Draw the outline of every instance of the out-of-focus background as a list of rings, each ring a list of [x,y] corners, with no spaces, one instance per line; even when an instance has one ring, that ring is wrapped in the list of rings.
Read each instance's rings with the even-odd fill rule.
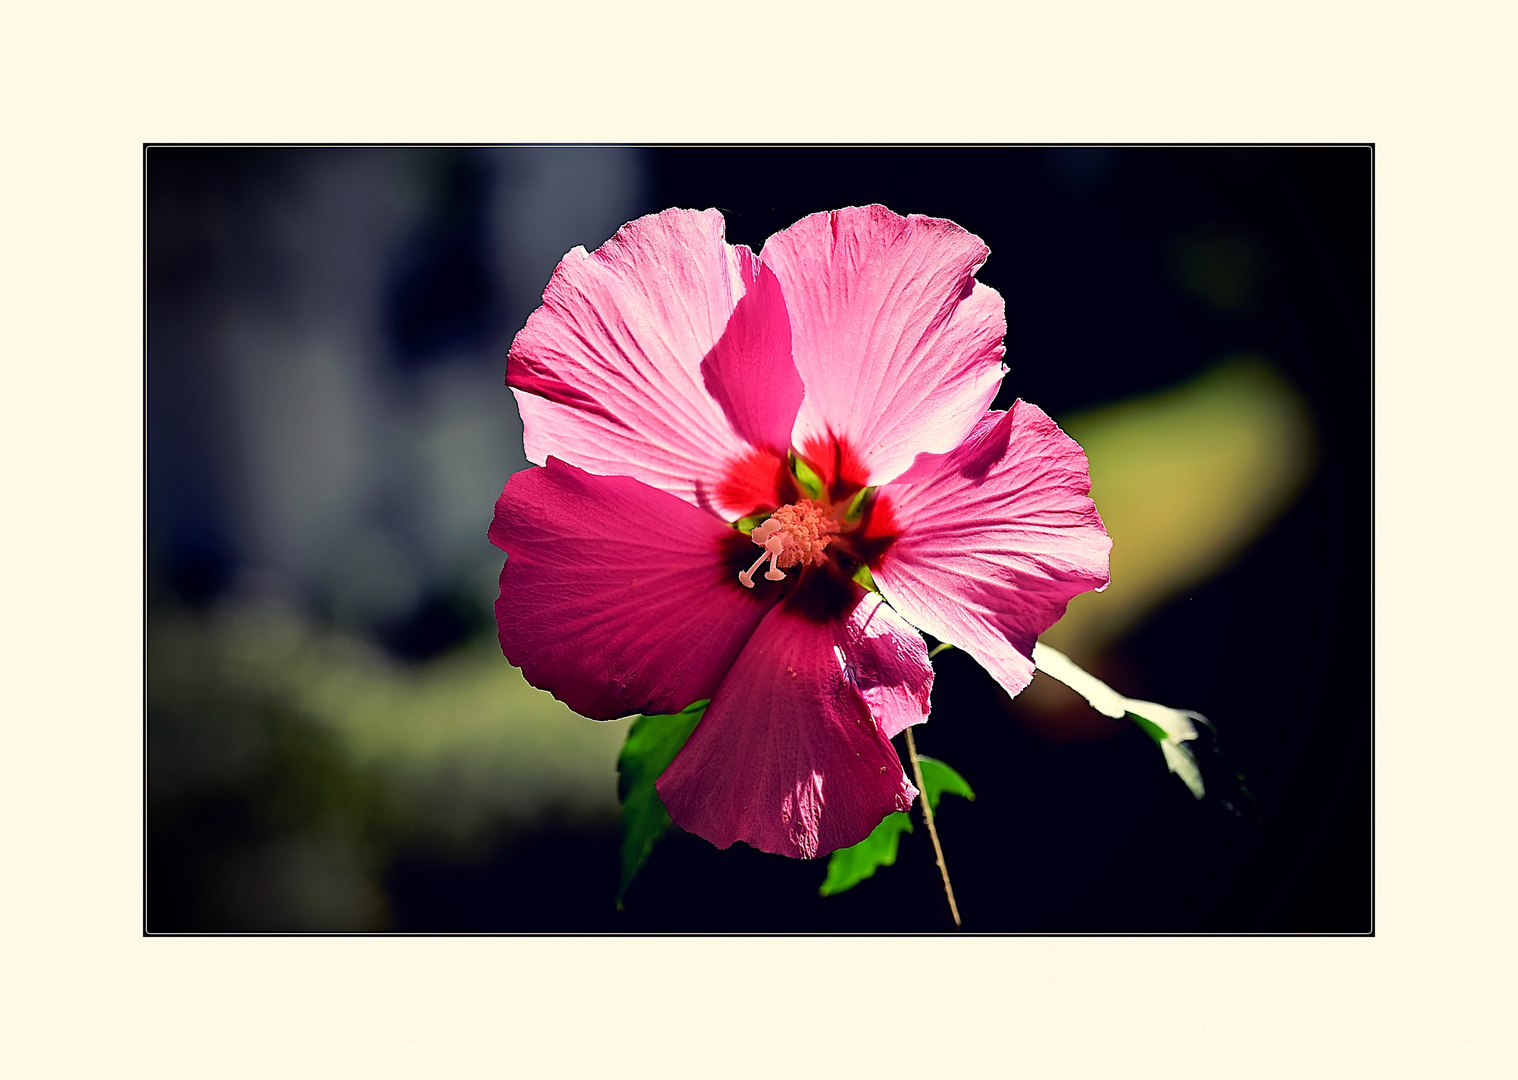
[[[938,930],[949,923],[924,830],[904,837],[899,861],[843,896],[819,897],[825,865],[711,846],[676,831],[660,845],[617,911],[616,759],[626,724],[583,720],[523,681],[497,650],[491,612],[501,558],[484,537],[496,495],[523,459],[518,415],[503,382],[505,351],[567,249],[599,246],[627,219],[672,205],[723,209],[730,241],[753,246],[808,212],[867,202],[951,218],[984,238],[993,252],[979,276],[1008,301],[1007,377],[998,408],[1021,396],[1047,409],[1088,449],[1095,496],[1114,539],[1112,588],[1080,599],[1047,638],[1128,695],[1201,710],[1217,727],[1194,744],[1209,792],[1196,802],[1132,723],[1109,721],[1042,676],[1014,703],[963,653],[940,655],[932,720],[918,732],[918,748],[959,768],[979,798],[944,800],[938,822],[966,929],[1017,931],[1368,931],[1372,916],[1371,485],[1372,156],[1368,148],[854,149],[540,147],[147,150],[147,483],[146,924],[149,931]]]

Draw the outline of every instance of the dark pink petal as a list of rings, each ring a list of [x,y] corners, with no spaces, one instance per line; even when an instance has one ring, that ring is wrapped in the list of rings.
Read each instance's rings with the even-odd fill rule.
[[[628,475],[731,519],[755,509],[723,501],[730,471],[753,455],[755,445],[784,457],[786,441],[775,447],[775,431],[788,433],[800,400],[800,383],[789,358],[789,328],[778,286],[763,281],[751,251],[725,243],[723,217],[716,211],[669,210],[630,222],[593,254],[577,248],[563,258],[544,294],[544,302],[517,336],[508,355],[507,377],[522,414],[527,458],[539,464],[552,455],[601,475]],[[756,297],[742,303],[752,287]]]
[[[768,239],[760,257],[780,281],[790,318],[794,363],[805,386],[805,398],[796,419],[792,442],[800,451],[818,453],[840,441],[849,447],[865,475],[847,478],[861,485],[888,482],[906,469],[920,452],[946,452],[958,445],[991,403],[1003,374],[1004,305],[998,292],[973,280],[990,251],[981,240],[950,221],[915,215],[904,218],[879,205],[814,214]]]
[[[497,502],[489,539],[507,553],[496,611],[502,650],[532,684],[550,691],[577,712],[598,720],[639,712],[668,714],[713,694],[773,601],[738,584],[735,571],[751,561],[752,542],[704,511],[628,477],[597,477],[550,457],[547,466],[515,473]]]
[[[903,726],[925,715],[930,680],[920,638],[916,657],[900,638],[911,631],[895,624],[878,597],[864,596],[845,619],[818,623],[786,604],[771,609],[724,681],[691,738],[656,784],[673,822],[724,849],[739,839],[761,850],[798,858],[813,858],[862,841],[889,813],[908,808],[916,794],[881,727],[883,722]]]
[[[921,635],[876,594],[866,594],[845,625],[848,642],[845,653],[849,661],[848,675],[865,698],[876,721],[886,738],[893,738],[908,726],[927,721],[934,673]]]
[[[1026,686],[1034,672],[1030,654],[1037,637],[1060,619],[1073,595],[1107,586],[1110,542],[1091,498],[1087,460],[1080,447],[1037,407],[1018,400],[1008,413],[989,413],[960,447],[936,460],[923,460],[911,471],[917,482],[888,485],[877,494],[876,517],[894,534],[872,570],[876,583],[893,606],[915,626],[970,653],[1013,695]]]

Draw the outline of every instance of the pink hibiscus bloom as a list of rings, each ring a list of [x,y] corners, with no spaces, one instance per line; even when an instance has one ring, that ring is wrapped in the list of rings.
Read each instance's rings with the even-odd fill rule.
[[[724,848],[739,839],[762,850],[809,859],[861,841],[890,812],[907,809],[916,794],[889,739],[928,716],[933,673],[919,629],[968,651],[1014,695],[1031,680],[1035,638],[1061,617],[1071,596],[1106,585],[1110,543],[1090,497],[1086,456],[1040,409],[1019,400],[1009,412],[987,412],[1003,375],[1004,301],[973,277],[990,252],[980,239],[951,222],[869,206],[812,215],[770,238],[759,255],[727,243],[721,213],[672,209],[631,222],[592,255],[577,247],[564,258],[509,353],[507,379],[521,409],[527,457],[543,466],[514,474],[497,503],[489,538],[507,553],[496,610],[502,651],[531,681],[590,718],[669,713],[709,697],[710,707],[656,787],[674,823]],[[769,514],[749,535],[733,524]]]

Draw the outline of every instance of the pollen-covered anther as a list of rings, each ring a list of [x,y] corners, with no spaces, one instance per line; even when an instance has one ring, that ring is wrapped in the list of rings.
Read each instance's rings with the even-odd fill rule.
[[[780,507],[764,522],[753,530],[750,538],[765,550],[747,570],[739,573],[738,578],[747,588],[753,588],[753,574],[767,559],[771,565],[764,575],[767,580],[778,581],[786,578],[781,569],[801,565],[822,565],[826,560],[825,550],[831,538],[840,531],[840,526],[832,517],[827,506],[809,499],[803,499],[795,503]]]

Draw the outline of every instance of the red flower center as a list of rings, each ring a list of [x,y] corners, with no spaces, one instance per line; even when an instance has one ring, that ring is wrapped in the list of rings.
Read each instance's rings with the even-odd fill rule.
[[[764,550],[748,569],[737,576],[744,586],[753,588],[752,574],[767,558],[771,564],[764,577],[772,582],[786,578],[781,568],[797,566],[822,566],[826,561],[825,551],[831,539],[839,533],[841,527],[826,504],[804,498],[796,502],[780,507],[764,522],[753,530],[750,538]]]

